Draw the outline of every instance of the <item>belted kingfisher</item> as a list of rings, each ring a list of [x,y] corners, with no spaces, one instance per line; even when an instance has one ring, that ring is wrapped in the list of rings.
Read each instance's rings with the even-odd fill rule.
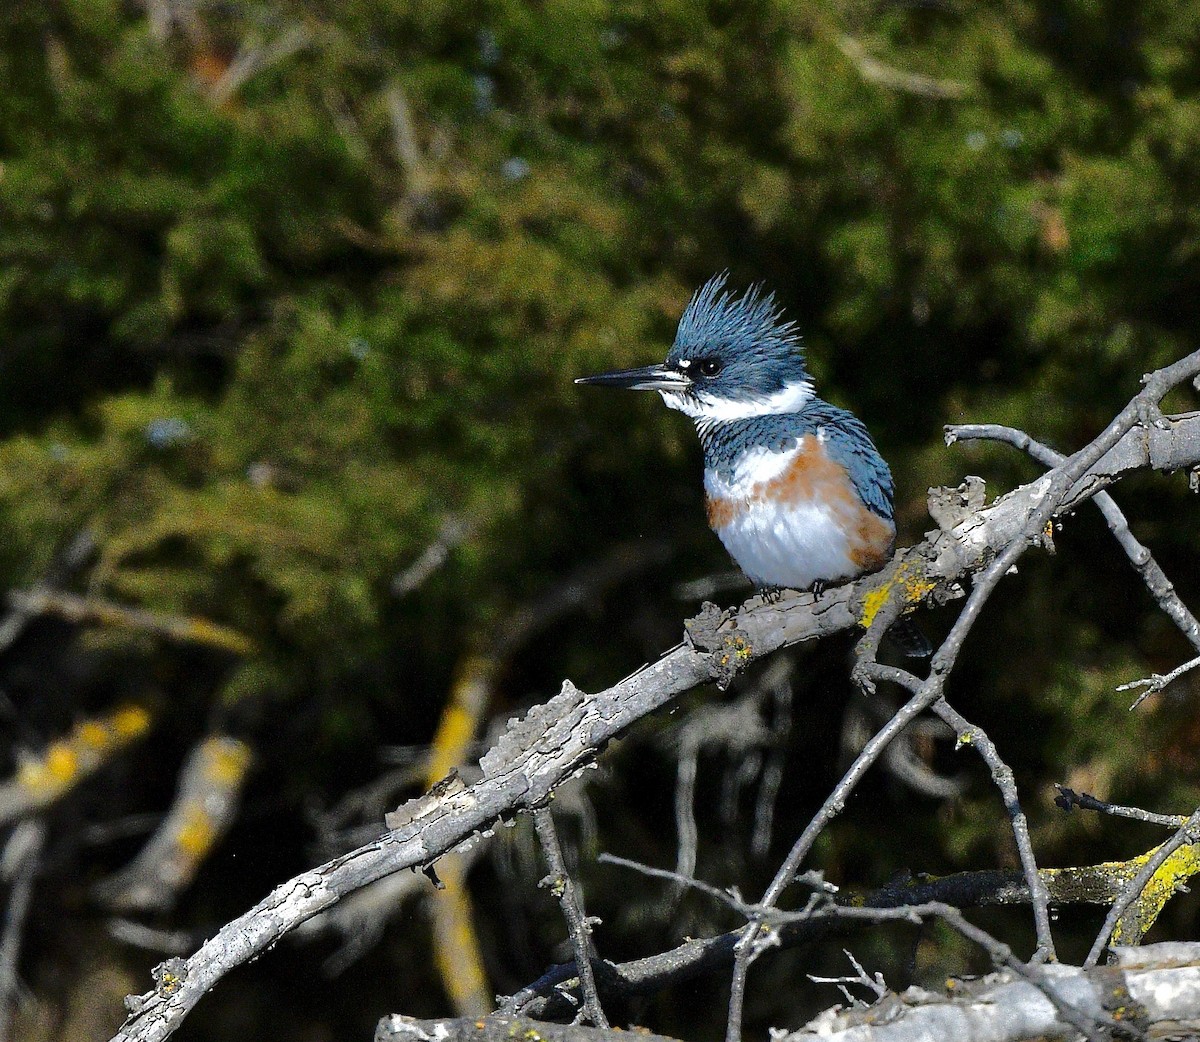
[[[658,391],[667,405],[694,419],[704,452],[708,522],[747,577],[759,588],[814,589],[879,570],[889,560],[894,545],[893,478],[862,423],[853,415],[816,397],[794,322],[786,321],[773,295],[753,286],[740,296],[727,289],[725,274],[710,280],[690,299],[665,363],[577,379],[576,383]]]

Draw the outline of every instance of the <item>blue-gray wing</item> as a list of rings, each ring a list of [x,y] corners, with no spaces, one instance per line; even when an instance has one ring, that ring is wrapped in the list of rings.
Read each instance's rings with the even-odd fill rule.
[[[878,452],[865,426],[851,413],[821,401],[815,401],[799,415],[805,419],[814,433],[823,428],[826,448],[831,458],[845,467],[860,497],[873,512],[889,521],[893,520],[894,482],[889,468]]]

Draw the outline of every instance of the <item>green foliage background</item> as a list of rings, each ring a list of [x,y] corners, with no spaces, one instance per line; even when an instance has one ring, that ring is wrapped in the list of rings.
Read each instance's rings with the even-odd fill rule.
[[[106,0],[4,4],[0,31],[0,583],[36,585],[77,532],[91,531],[99,548],[76,589],[154,611],[207,618],[248,635],[258,650],[244,659],[44,622],[4,656],[9,748],[35,747],[124,694],[153,701],[160,721],[152,740],[95,791],[60,811],[77,824],[165,807],[183,748],[213,726],[252,736],[262,758],[242,821],[172,921],[203,933],[315,858],[305,814],[380,772],[379,747],[428,743],[456,665],[521,608],[621,541],[668,537],[673,559],[556,627],[508,666],[501,686],[510,711],[570,676],[586,688],[610,681],[673,642],[692,606],[673,597],[674,585],[728,566],[702,519],[698,449],[685,421],[649,400],[576,389],[573,376],[660,358],[691,288],[718,269],[772,286],[802,327],[821,391],[866,419],[897,474],[906,538],[925,529],[924,489],[982,471],[996,491],[1036,472],[1009,451],[943,447],[941,425],[968,420],[1013,423],[1066,450],[1089,438],[1137,388],[1140,375],[1194,347],[1200,315],[1200,11],[1195,5],[1082,0],[909,4],[841,2],[405,3],[388,0],[207,5],[163,29],[137,4]],[[996,600],[955,686],[962,710],[986,726],[1017,769],[1048,864],[1131,856],[1155,839],[1053,810],[1052,781],[1177,812],[1195,805],[1195,731],[1186,704],[1167,697],[1130,716],[1115,684],[1182,661],[1188,648],[1150,604],[1100,523],[1082,514],[1060,533],[1058,557],[1031,559]],[[1003,815],[981,777],[964,797],[938,804],[877,780],[819,851],[831,879],[869,885],[900,869],[936,871],[1013,862]],[[409,923],[322,997],[290,991],[280,966],[308,974],[318,958],[302,949],[266,958],[250,984],[212,996],[186,1037],[217,1037],[235,1022],[261,1036],[364,1037],[383,1011],[440,1012],[435,986],[411,993],[394,975],[424,958],[419,926]],[[116,967],[96,1003],[115,1027],[121,990],[141,987],[153,957],[108,940],[82,888],[130,850],[69,845],[45,879],[28,971],[38,1003],[66,1017],[79,935],[96,963]],[[829,786],[844,700],[844,648],[800,660],[795,745],[775,828],[782,850]],[[638,757],[616,756],[599,845],[665,864],[673,858],[670,752],[647,742]],[[1132,482],[1122,500],[1187,600],[1200,604],[1193,508],[1182,479]],[[670,938],[664,903],[609,872],[586,876],[609,926],[596,938],[606,956],[646,954]],[[483,872],[477,904],[496,986],[514,990],[546,963],[557,927],[543,908],[524,963],[505,938],[498,879]],[[702,815],[701,875],[755,892],[778,857],[746,862],[747,826],[715,838],[716,796]],[[638,1014],[691,1037],[716,1037],[721,998],[674,997]],[[468,534],[423,588],[398,598],[391,585],[454,518]],[[301,30],[305,43],[220,98],[221,78],[239,53]],[[785,994],[758,996],[758,1026],[799,1022]],[[396,100],[410,111],[416,153],[396,147]],[[1191,910],[1163,927],[1188,936]]]

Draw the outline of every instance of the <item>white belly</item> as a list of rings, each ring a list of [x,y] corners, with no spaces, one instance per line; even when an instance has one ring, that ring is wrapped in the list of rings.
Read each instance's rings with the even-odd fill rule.
[[[747,451],[729,477],[722,479],[715,470],[705,470],[705,485],[708,496],[724,504],[717,517],[710,513],[710,521],[727,550],[747,576],[758,585],[805,589],[817,582],[835,582],[863,574],[863,558],[853,559],[862,508],[834,495],[827,486],[813,487],[811,494],[780,501],[765,494],[773,480],[786,473],[802,452],[823,451],[820,433],[815,438],[805,437],[795,448],[780,453],[761,448]]]
[[[754,503],[731,519],[728,524],[716,530],[723,544],[745,574],[758,585],[805,589],[817,581],[836,581],[858,575],[862,569],[849,557],[849,543],[843,521],[832,511],[821,504],[790,504],[783,508],[763,503]]]

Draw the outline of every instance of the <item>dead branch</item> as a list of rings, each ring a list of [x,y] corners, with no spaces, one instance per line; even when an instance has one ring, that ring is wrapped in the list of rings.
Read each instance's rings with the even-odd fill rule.
[[[1146,546],[1135,537],[1122,510],[1108,493],[1100,492],[1095,497],[1095,502],[1114,536],[1160,608],[1176,625],[1195,650],[1200,651],[1200,623],[1179,597],[1172,583]],[[954,425],[946,428],[947,436],[960,440],[987,439],[1006,442],[1028,453],[1032,458],[1048,467],[1060,466],[1066,457],[1032,438],[1025,432],[999,425],[983,424],[979,425]],[[1164,678],[1154,678],[1160,682],[1139,681],[1117,688],[1122,691],[1145,684],[1146,688],[1130,708],[1136,708],[1146,697],[1157,691],[1190,667],[1186,665]]]
[[[971,723],[941,698],[931,708],[944,721],[956,730],[959,747],[968,745],[977,749],[987,765],[1010,818],[1024,877],[1029,886],[1037,919],[1039,950],[1035,958],[1053,957],[1053,946],[1046,943],[1050,940],[1049,915],[1049,891],[1041,877],[1034,855],[1026,816],[1020,805],[1015,779],[1012,771],[982,727]],[[1045,917],[1044,926],[1039,917],[1044,913]]]
[[[835,898],[839,905],[875,909],[896,909],[929,904],[949,905],[960,909],[1031,904],[1030,891],[1022,871],[981,870],[958,873],[940,877],[921,876],[896,880],[871,893],[836,890]],[[620,964],[607,964],[600,985],[601,994],[610,999],[649,996],[667,988],[722,971],[733,962],[736,944],[747,931],[744,927],[715,937],[688,940],[670,951]],[[1111,905],[1140,870],[1154,850],[1125,861],[1038,870],[1054,905]],[[501,1003],[502,1012],[542,1018],[570,1017],[574,1008],[569,999],[579,988],[574,962],[553,967],[539,979]],[[774,939],[779,948],[791,948],[821,940],[850,936],[872,924],[864,920],[840,918],[820,913],[803,918],[788,918],[774,924]],[[727,904],[733,895],[667,870],[651,868],[603,853],[599,861],[629,868],[704,892]]]
[[[515,1039],[535,1039],[544,1042],[618,1042],[634,1037],[639,1042],[677,1042],[671,1038],[643,1031],[627,1032],[605,1028],[554,1024],[497,1014],[482,1018],[467,1018],[432,1020],[422,1020],[400,1015],[392,1015],[382,1018],[376,1029],[373,1042],[428,1042],[433,1039],[443,1042],[511,1042]]]
[[[8,824],[53,804],[102,767],[118,753],[148,732],[151,720],[149,713],[141,706],[125,705],[104,716],[78,723],[67,736],[53,741],[39,754],[23,756],[14,777],[0,784],[0,825]]]
[[[867,627],[863,655],[868,662],[888,626],[908,607],[927,598],[960,596],[960,580],[983,570],[955,627],[932,661],[930,679],[888,727],[873,739],[813,824],[797,844],[767,895],[776,899],[790,883],[816,835],[834,817],[863,772],[910,719],[940,697],[943,680],[991,590],[1025,549],[1039,540],[1047,523],[1135,469],[1173,470],[1200,464],[1200,414],[1162,418],[1156,406],[1170,388],[1200,372],[1200,351],[1145,378],[1146,386],[1094,441],[1047,474],[933,534],[918,546],[900,552],[882,572],[815,597],[804,593],[772,605],[753,598],[731,617],[712,609],[690,622],[686,641],[608,690],[589,696],[567,681],[559,694],[512,723],[480,763],[484,775],[478,782],[423,806],[420,814],[373,842],[284,883],[252,909],[224,927],[188,960],[172,967],[169,984],[129,1001],[130,1017],[115,1038],[159,1041],[170,1036],[202,996],[233,968],[260,953],[294,927],[363,886],[390,873],[427,864],[502,817],[543,805],[557,786],[593,761],[611,738],[688,689],[709,681],[727,684],[741,667],[782,647],[861,625]]]
[[[1109,815],[1177,829],[1188,821],[1186,816],[1160,814],[1133,807],[1129,807],[1108,803],[1086,793],[1077,793],[1064,785],[1056,785],[1059,794],[1055,799],[1056,804],[1068,812],[1075,807],[1082,809],[1095,811]]]
[[[913,1042],[926,1039],[970,1039],[974,1042],[1030,1042],[1047,1037],[1074,1037],[1044,993],[1008,969],[974,981],[951,981],[952,986],[940,994],[913,987],[864,1009],[829,1009],[798,1031],[781,1036],[781,1042]],[[1134,948],[1117,948],[1110,967],[1086,969],[1062,965],[1041,967],[1056,995],[1076,1009],[1098,1019],[1110,1016],[1117,1024],[1117,1037],[1193,1037],[1200,1028],[1200,944],[1165,943]]]
[[[120,911],[163,911],[170,909],[235,819],[253,757],[250,747],[242,740],[224,735],[209,735],[195,746],[181,768],[176,796],[167,815],[131,863],[93,888],[93,897],[109,909]]]
[[[1136,944],[1153,923],[1168,899],[1200,869],[1197,847],[1200,842],[1200,809],[1197,809],[1180,827],[1170,839],[1154,850],[1113,903],[1085,961],[1084,966],[1094,966],[1110,941]]]
[[[598,560],[577,568],[540,597],[510,613],[475,653],[468,653],[459,664],[425,766],[425,784],[431,788],[466,762],[481,724],[494,702],[496,687],[509,660],[541,631],[591,602],[597,595],[665,559],[671,552],[670,543],[654,540],[618,545]],[[465,880],[470,863],[463,860],[460,850],[445,855],[439,866],[441,887],[428,895],[434,935],[434,957],[446,990],[460,1016],[482,1015],[491,1008],[493,993],[489,990],[483,959],[474,924],[474,913]]]
[[[785,1042],[922,1042],[929,1039],[970,1039],[974,1042],[1033,1042],[1045,1038],[1079,1038],[1070,1025],[1062,1021],[1048,996],[1014,970],[1006,969],[977,980],[953,980],[945,990],[935,992],[913,987],[899,994],[890,993],[873,1005],[828,1009],[799,1031],[774,1036]],[[1098,1019],[1109,1019],[1125,1037],[1193,1037],[1200,1029],[1200,943],[1166,943],[1114,950],[1114,961],[1107,967],[1088,970],[1056,964],[1039,968],[1048,986],[1060,1000]],[[485,1042],[522,1037],[530,1030],[552,1042],[618,1042],[630,1034],[503,1016],[474,1020],[418,1020],[393,1015],[382,1019],[375,1034],[376,1042],[422,1042],[433,1037],[451,1042]],[[660,1042],[662,1037],[638,1032],[637,1038]]]
[[[1152,694],[1165,690],[1174,680],[1200,666],[1200,655],[1171,670],[1166,674],[1153,674],[1149,677],[1136,680],[1118,686],[1117,690],[1122,691],[1133,690],[1140,687],[1144,688],[1129,708],[1134,709],[1143,701]]]

